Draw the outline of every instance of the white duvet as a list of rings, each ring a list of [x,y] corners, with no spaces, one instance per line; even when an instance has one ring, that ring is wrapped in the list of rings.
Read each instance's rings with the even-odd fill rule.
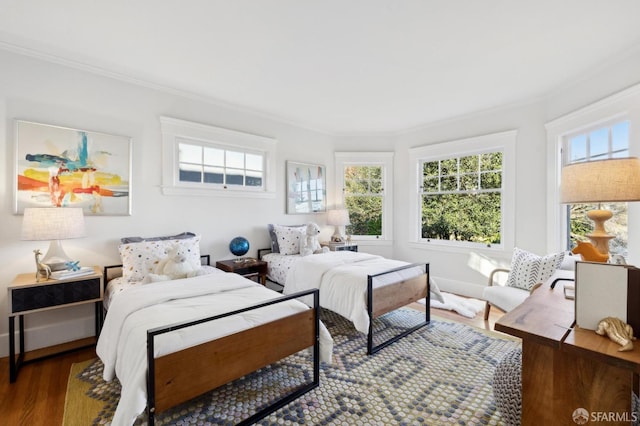
[[[287,276],[283,293],[290,294],[309,289],[320,289],[320,305],[337,313],[352,321],[356,329],[364,334],[368,333],[369,323],[366,298],[367,290],[367,276],[391,270],[409,264],[402,261],[387,259],[376,255],[347,251],[338,251],[301,257],[291,268]],[[377,278],[374,282],[374,288],[415,276],[423,272],[421,267],[406,269]]]
[[[178,280],[153,283],[132,288],[112,301],[97,344],[97,353],[104,364],[104,380],[110,381],[117,376],[122,386],[121,396],[112,422],[114,426],[133,424],[136,418],[146,408],[146,376],[147,370],[146,347],[146,331],[150,329],[174,323],[207,317],[238,309],[281,296],[277,293],[236,274],[224,273]],[[156,357],[211,340],[308,308],[297,300],[292,300],[162,335],[156,339],[155,350]],[[326,328],[321,322],[320,333],[320,359],[330,363],[333,341]]]

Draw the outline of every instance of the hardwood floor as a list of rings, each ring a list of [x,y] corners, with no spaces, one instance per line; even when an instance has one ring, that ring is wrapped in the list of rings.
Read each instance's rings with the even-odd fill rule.
[[[15,383],[9,384],[9,365],[8,358],[0,358],[0,423],[15,426],[44,426],[61,425],[63,417],[66,390],[69,372],[72,364],[91,359],[96,356],[94,348],[87,348],[25,364],[22,368]],[[493,307],[488,322],[484,322],[482,312],[473,319],[465,318],[453,312],[436,309],[431,310],[432,314],[441,318],[459,322],[483,329],[492,330],[496,320],[503,314]],[[416,309],[424,311],[425,306],[417,303],[410,306]]]

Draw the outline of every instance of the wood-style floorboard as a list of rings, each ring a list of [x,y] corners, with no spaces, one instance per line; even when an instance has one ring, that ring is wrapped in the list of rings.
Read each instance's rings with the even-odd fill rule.
[[[95,358],[95,348],[86,348],[22,365],[16,383],[9,383],[9,363],[8,358],[0,358],[0,424],[18,426],[61,425],[63,417],[66,390],[69,372],[72,364]],[[484,321],[482,312],[472,319],[463,317],[453,312],[436,309],[431,310],[432,314],[442,318],[489,330],[493,330],[495,322],[503,313],[493,307],[488,323]],[[418,304],[412,304],[415,309],[424,310],[424,305]]]

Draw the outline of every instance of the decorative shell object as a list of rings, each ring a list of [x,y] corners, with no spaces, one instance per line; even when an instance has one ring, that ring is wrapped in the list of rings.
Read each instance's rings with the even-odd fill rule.
[[[629,351],[633,349],[633,345],[632,341],[637,339],[633,335],[633,328],[618,318],[612,317],[607,317],[598,322],[598,326],[595,332],[600,335],[604,335],[608,336],[610,340],[622,346],[618,351]]]

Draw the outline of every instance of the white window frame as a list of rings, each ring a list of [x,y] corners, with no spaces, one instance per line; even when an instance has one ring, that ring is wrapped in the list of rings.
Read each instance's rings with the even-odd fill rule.
[[[412,232],[410,236],[410,245],[416,248],[458,251],[479,250],[485,250],[493,253],[510,251],[514,247],[515,235],[515,148],[517,136],[517,130],[503,132],[457,140],[448,141],[409,149],[410,164],[412,168],[410,206]],[[501,243],[488,246],[486,244],[462,241],[454,241],[422,238],[421,231],[422,218],[421,203],[422,170],[420,166],[423,162],[462,157],[491,152],[502,152],[503,156],[501,210]]]
[[[353,236],[352,242],[365,242],[372,245],[391,245],[393,241],[393,173],[394,152],[334,152],[335,163],[336,201],[339,206],[344,206],[344,189],[345,185],[344,176],[344,168],[350,166],[382,166],[383,203],[382,204],[382,235],[378,236]]]
[[[163,195],[185,195],[208,196],[271,198],[276,198],[276,156],[277,140],[270,138],[168,117],[160,117],[163,156],[162,191]],[[194,145],[209,146],[229,150],[262,155],[264,159],[263,186],[259,189],[255,187],[235,185],[221,185],[180,181],[179,172],[179,143],[189,143]]]
[[[547,192],[548,196],[547,213],[548,220],[547,231],[547,252],[554,252],[566,249],[567,221],[567,212],[566,205],[560,203],[560,191],[561,173],[563,161],[562,151],[564,140],[568,137],[594,128],[603,127],[615,122],[629,120],[629,156],[638,156],[640,152],[640,127],[636,124],[640,122],[640,84],[639,84],[549,122],[545,124],[547,135]],[[635,236],[640,234],[640,229],[634,229],[633,224],[638,211],[637,203],[629,203],[628,210],[628,250],[630,254],[639,249]]]

